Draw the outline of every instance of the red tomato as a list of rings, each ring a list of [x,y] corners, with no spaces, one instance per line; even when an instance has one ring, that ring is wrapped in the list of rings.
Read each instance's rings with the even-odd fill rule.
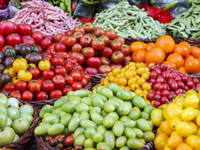
[[[79,25],[80,26],[76,26],[73,31],[74,32],[82,32],[80,33],[85,34],[85,30],[83,26]]]
[[[82,89],[82,86],[81,82],[75,82],[70,86],[72,87],[74,91]]]
[[[77,63],[73,66],[72,70],[73,68],[74,71],[78,71],[82,72],[83,71],[83,67]]]
[[[80,72],[78,71],[74,71],[69,74],[74,78],[75,83],[76,82],[79,82],[81,80],[81,76],[82,77]]]
[[[66,63],[65,62],[64,58],[57,55],[55,55],[51,60],[51,64],[56,67],[57,66],[62,66]]]
[[[104,65],[110,65],[110,60],[106,57],[101,57],[101,64]]]
[[[152,92],[149,92],[147,98],[149,99],[147,100],[153,101],[155,96],[156,95]]]
[[[69,58],[70,58],[70,57],[69,53],[65,52],[61,52],[62,57],[66,60]]]
[[[113,68],[111,69],[118,68],[122,69],[123,67],[121,64],[115,65],[114,64],[109,67]]]
[[[102,40],[103,40],[105,44],[105,46],[108,46],[110,42],[110,40],[108,36],[107,35],[103,35],[98,38]]]
[[[82,78],[86,78],[89,83],[91,77],[90,76],[87,72],[85,72],[81,74],[82,76]]]
[[[5,40],[3,36],[1,34],[0,37],[0,48],[4,46],[5,42]]]
[[[29,82],[28,85],[28,90],[34,93],[38,93],[41,89],[41,83],[40,82],[36,80],[33,80]]]
[[[4,86],[4,90],[7,91],[14,91],[16,89],[14,84],[9,82],[10,83],[8,83]]]
[[[77,40],[76,37],[70,36],[68,38],[67,36],[65,40],[64,41],[64,42],[67,47],[72,47],[76,42],[77,44]]]
[[[91,39],[92,41],[97,38],[94,34],[87,33],[86,35],[88,35]]]
[[[14,48],[11,46],[4,45],[6,46],[2,47],[0,51],[4,52],[6,50],[4,49],[10,48]]]
[[[73,31],[66,31],[65,35],[68,36],[72,36],[73,35]]]
[[[125,44],[125,40],[124,37],[120,36],[117,36],[115,39],[115,40],[120,41],[123,46]]]
[[[77,31],[73,33],[73,36],[77,38],[76,39],[79,41],[83,36],[83,33],[79,31]]]
[[[160,67],[162,71],[166,71],[168,67],[168,65],[164,63],[160,65],[162,66]]]
[[[86,47],[82,49],[82,53],[84,57],[89,58],[89,57],[93,57],[95,52],[93,48],[91,47]]]
[[[34,69],[29,69],[29,71],[32,75],[32,79],[38,79],[40,77],[41,73],[40,69],[38,68],[32,68]]]
[[[106,34],[109,38],[110,39],[112,40],[115,39],[116,35],[116,31],[112,29],[108,29],[107,31],[106,29]]]
[[[86,78],[82,78],[81,81],[82,86],[85,87],[88,83],[87,79]]]
[[[13,91],[12,91],[9,96],[12,97],[19,99],[21,99],[21,93],[17,90]]]
[[[22,100],[28,101],[32,101],[34,96],[32,92],[27,90],[23,92],[22,95]]]
[[[84,47],[89,47],[91,45],[92,39],[89,35],[85,35],[81,38],[80,39],[80,44]]]
[[[59,42],[55,44],[54,47],[55,51],[58,52],[66,52],[67,50],[67,49],[66,45],[60,42]]]
[[[59,33],[57,33],[55,37],[55,41],[58,42],[59,42],[60,39],[63,35]]]
[[[44,38],[43,34],[40,32],[36,32],[32,33],[31,37],[34,39],[36,44],[40,44],[41,42]]]
[[[64,96],[68,94],[68,92],[73,91],[73,88],[71,86],[67,85],[62,89],[62,95]]]
[[[38,94],[37,92],[36,99],[37,100],[47,100],[48,98],[48,94],[46,92],[42,91],[41,90]]]
[[[32,31],[32,27],[28,24],[21,24],[17,26],[17,31],[21,36],[26,35],[31,35],[33,30]]]
[[[161,102],[159,101],[155,101],[153,104],[154,107],[157,108],[161,105]]]
[[[110,57],[111,56],[113,52],[111,48],[107,47],[106,47],[101,51],[101,55],[105,57]]]
[[[122,45],[121,52],[122,50],[122,52],[125,56],[129,56],[130,54],[130,46],[126,45]]]
[[[61,75],[57,75],[55,76],[54,76],[52,80],[54,84],[55,88],[56,89],[60,89],[64,88],[65,84],[65,78]]]
[[[95,39],[92,41],[92,46],[94,49],[95,50],[101,51],[102,50],[105,48],[105,42],[101,39],[97,39],[99,38]]]
[[[73,65],[71,62],[67,61],[65,64],[65,68],[66,68],[68,73],[72,71]]]
[[[64,35],[63,35],[59,38],[59,42],[62,42],[63,43],[68,36]]]
[[[14,33],[15,29],[15,24],[13,22],[9,21],[5,22],[6,21],[2,21],[1,23],[0,21],[0,34],[4,35],[8,35]]]
[[[81,66],[85,61],[85,58],[82,54],[75,52],[74,52],[70,55],[73,57],[77,60],[77,64],[78,62]]]
[[[51,80],[54,76],[54,71],[50,70],[46,70],[42,72],[42,75],[45,80]]]
[[[111,46],[112,50],[117,51],[121,50],[122,48],[122,43],[119,41],[115,40],[111,42]]]
[[[52,92],[50,91],[54,90],[54,83],[50,80],[46,80],[42,82],[42,90],[46,92]]]
[[[95,75],[98,74],[98,70],[96,68],[92,68],[88,67],[86,69],[85,67],[85,72],[91,75]]]
[[[71,136],[67,136],[65,139],[66,144],[70,146],[71,145],[74,143],[73,135],[69,135]]]
[[[22,43],[25,44],[29,44],[27,45],[31,46],[35,44],[35,41],[32,37],[28,36],[22,36]]]
[[[22,40],[19,34],[15,33],[11,34],[6,37],[6,43],[7,43],[12,46],[14,46],[21,43]]]
[[[95,30],[93,34],[97,37],[99,37],[105,34],[105,30],[102,28],[99,28],[95,29]]]
[[[58,98],[62,97],[62,91],[60,90],[54,90],[52,91],[51,91],[49,95],[50,95],[50,99]]]
[[[101,65],[103,66],[100,66],[98,70],[100,74],[105,74],[111,72],[112,70],[111,66],[105,65]]]
[[[74,79],[72,75],[65,75],[65,84],[67,85],[71,85],[74,81]]]
[[[56,75],[60,75],[65,76],[67,73],[67,69],[63,66],[56,66],[56,69],[55,67],[54,71]]]
[[[99,68],[101,65],[101,59],[98,57],[91,57],[87,59],[87,65],[90,67],[95,68]]]
[[[54,37],[50,35],[47,35],[43,38],[48,39],[50,39],[53,43],[54,41]]]
[[[115,64],[120,64],[124,59],[124,55],[121,51],[117,51],[113,53],[111,57],[111,61]]]
[[[91,23],[86,23],[82,26],[84,27],[86,33],[90,33],[94,31],[94,25]]]
[[[44,52],[42,47],[40,46],[38,46],[39,49],[41,54]]]
[[[76,43],[72,46],[71,51],[74,52],[81,52],[82,48],[81,44],[77,43]]]
[[[23,81],[19,81],[16,85],[16,89],[20,92],[22,93],[23,92],[26,90],[27,90],[28,85],[27,82]]]
[[[39,81],[41,84],[41,86],[44,80],[43,77],[40,78],[36,80]]]
[[[73,65],[77,63],[78,63],[76,59],[75,60],[75,56],[74,58],[71,54],[70,56],[71,57],[67,59],[67,61],[72,63]],[[79,53],[72,53],[74,55]]]
[[[82,150],[83,148],[81,146],[77,145],[74,147],[74,150]],[[99,149],[98,148],[98,150],[99,150]]]
[[[170,83],[170,88],[173,90],[177,90],[178,88],[178,83],[176,81],[172,81],[171,85]]]
[[[44,49],[48,49],[52,44],[52,40],[48,39],[43,39],[41,42],[41,47]]]
[[[124,61],[122,63],[124,66],[128,64],[130,63],[128,62],[132,62],[132,60],[131,56],[125,56]]]

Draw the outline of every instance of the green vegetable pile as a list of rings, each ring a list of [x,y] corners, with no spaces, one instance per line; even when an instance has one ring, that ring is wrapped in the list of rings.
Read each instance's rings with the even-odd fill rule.
[[[151,39],[156,38],[162,36],[166,34],[165,26],[157,21],[150,17],[148,17],[148,13],[143,10],[142,10],[135,6],[131,6],[126,0],[124,0],[113,6],[112,7],[96,15],[98,15],[94,22],[94,25],[97,26],[101,27],[105,29],[113,29],[120,35],[124,37],[129,37],[137,39]]]
[[[41,110],[39,115],[42,119],[42,121],[38,127],[34,131],[36,135],[43,136],[47,135],[54,136],[61,134],[69,135],[69,134],[73,133],[74,142],[74,146],[78,145],[82,147],[86,150],[100,149],[113,150],[115,147],[121,150],[136,149],[140,149],[144,147],[146,143],[152,141],[156,135],[152,132],[153,124],[150,118],[151,113],[154,109],[153,106],[147,104],[141,97],[137,96],[134,92],[130,92],[123,89],[115,84],[110,84],[109,88],[102,86],[98,86],[93,92],[86,90],[82,90],[71,92],[69,92],[67,96],[63,97],[55,102],[53,106],[49,105],[45,105]]]
[[[167,29],[171,30],[170,31],[170,33],[174,38],[178,38],[191,39],[200,40],[200,33],[199,35],[200,27],[200,1],[198,0],[191,0],[192,4],[192,7],[180,15],[170,23],[167,25]]]

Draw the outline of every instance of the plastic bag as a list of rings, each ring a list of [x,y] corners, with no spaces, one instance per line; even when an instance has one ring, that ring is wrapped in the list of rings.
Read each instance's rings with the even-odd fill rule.
[[[129,3],[132,5],[140,6],[141,5],[148,5],[148,0],[129,0]]]
[[[171,15],[174,19],[175,18],[182,13],[187,10],[191,7],[191,2],[188,0],[150,0],[150,4],[154,7],[162,8],[163,9],[168,11],[168,13],[169,11]]]
[[[0,21],[3,20],[8,19],[9,15],[9,4],[6,9],[0,9]]]
[[[14,17],[16,13],[20,11],[21,9],[16,8],[16,7],[11,5],[10,3],[9,6],[9,17],[12,18]]]

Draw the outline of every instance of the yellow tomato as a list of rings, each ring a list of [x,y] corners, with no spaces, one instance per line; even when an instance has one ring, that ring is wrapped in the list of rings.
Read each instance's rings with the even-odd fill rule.
[[[124,89],[128,91],[132,91],[131,90],[127,85]]]
[[[188,107],[186,108],[182,111],[181,118],[183,121],[190,121],[194,119],[196,115],[196,113],[195,109],[191,107]]]
[[[162,121],[164,120],[163,116],[162,112],[163,114],[163,110],[161,109],[154,109],[151,113],[151,119],[154,125],[154,126],[159,127]]]
[[[136,69],[136,72],[138,75],[142,75],[145,71],[144,67],[141,67]]]
[[[186,137],[192,134],[193,132],[193,128],[189,123],[185,121],[181,121],[181,122],[177,124],[175,128],[177,129],[175,130],[179,133],[178,134],[184,137]]]
[[[10,69],[6,69],[2,72],[4,73],[8,73],[12,78],[16,76],[16,72],[14,71],[13,67],[8,68]]]
[[[128,83],[129,87],[132,83],[136,83],[136,79],[137,78],[133,77],[128,80]]]
[[[150,67],[156,64],[154,63],[150,63],[149,66]]]
[[[198,126],[193,122],[189,122],[189,123],[191,126],[193,130],[193,134],[195,134],[196,135],[198,130]]]
[[[188,90],[185,95],[185,96],[194,95],[198,96],[198,93],[194,90]]]
[[[130,86],[131,90],[134,91],[138,89],[139,87],[140,86],[136,83],[132,83]]]
[[[145,83],[145,79],[141,77],[141,78],[138,79],[137,82],[139,85],[140,86],[141,86]]]
[[[142,94],[143,93],[147,98],[147,96],[149,92],[147,90],[143,90]]]
[[[31,68],[35,68],[37,66],[35,64],[31,63],[27,65],[31,67]]]
[[[108,75],[108,80],[113,83],[115,80],[115,76],[113,75]]]
[[[169,136],[172,132],[173,131],[170,127],[169,122],[166,120],[162,122],[160,126],[161,131]]]
[[[180,95],[176,97],[173,101],[175,104],[181,107],[183,107],[183,103],[185,96],[184,95]]]
[[[126,70],[124,74],[124,77],[127,79],[129,79],[133,77],[134,75],[130,70]]]
[[[146,73],[144,73],[140,76],[146,80],[149,80],[149,74],[145,72]]]
[[[129,65],[130,66],[131,65],[135,66],[137,64],[134,62],[129,62],[128,66]]]
[[[147,91],[151,90],[151,85],[150,84],[145,82],[145,83],[142,84],[142,88],[143,90],[147,90]]]
[[[19,80],[26,81],[26,82],[31,80],[32,79],[32,75],[29,71],[21,70],[18,72],[18,76]]]
[[[183,138],[179,135],[177,134],[173,134],[175,135],[171,135],[168,140],[167,145],[168,147],[173,149],[177,147],[177,145],[183,142]]]
[[[162,108],[163,110],[166,109],[167,105],[168,104],[163,104],[159,107]]]
[[[188,145],[184,143],[179,143],[181,144],[178,144],[175,150],[193,150],[193,148]]]
[[[158,134],[162,133],[161,129],[159,127],[156,132]]]
[[[138,95],[143,98],[145,100],[146,100],[146,96],[142,93]],[[148,101],[148,100],[147,99],[147,101]],[[149,103],[150,103],[150,102],[149,101]]]
[[[151,105],[151,102],[149,100],[145,99],[145,102],[149,105]]]
[[[149,68],[148,67],[144,67],[145,72],[150,72]]]
[[[174,130],[176,125],[181,122],[181,119],[179,117],[175,116],[174,116],[170,118],[169,118],[168,122],[169,120],[169,124],[170,128]]]
[[[22,59],[16,59],[13,63],[13,68],[15,72],[18,72],[20,70],[26,70],[27,68],[27,61],[25,61]]]
[[[118,80],[118,84],[121,85],[126,86],[127,82],[126,78],[122,77],[121,76]]]
[[[196,135],[189,135],[186,140],[186,144],[187,144],[196,150],[199,150],[200,148],[200,137]]]
[[[167,120],[171,119],[169,118],[173,116],[178,116],[179,117],[180,116],[182,112],[182,108],[181,107],[176,105],[177,104],[171,103],[168,105],[167,105],[166,109],[163,110],[163,115],[166,120]]]
[[[197,109],[199,108],[199,99],[197,95],[190,95],[186,96],[186,97],[183,101],[183,107],[191,107]]]
[[[200,127],[197,132],[197,135],[200,136]]]
[[[136,66],[131,65],[128,67],[128,71],[129,70],[133,71],[136,70]]]
[[[136,64],[136,68],[145,67],[145,64],[141,62],[137,62]]]
[[[138,96],[142,94],[142,90],[138,88],[135,90],[136,95],[138,95]]]
[[[17,76],[12,78],[12,83],[15,85],[20,81]]]
[[[164,150],[174,150],[170,148],[166,145],[165,144]]]
[[[136,80],[140,79],[140,76],[137,75],[133,77],[137,78],[136,79]]]
[[[119,78],[115,78],[114,83],[117,84],[118,84],[118,82]]]
[[[124,72],[128,69],[123,68],[122,67],[121,72]]]
[[[199,112],[196,118],[196,122],[199,127],[200,127],[200,114]]]
[[[38,65],[38,67],[41,71],[48,70],[50,69],[51,65],[49,61],[47,60],[41,60]]]
[[[121,72],[121,69],[119,68],[114,68],[112,71],[113,75],[115,75],[115,76]]]
[[[159,133],[161,134],[158,134],[154,140],[154,146],[156,150],[163,150],[165,146],[166,145],[168,140],[168,136],[164,133]]]

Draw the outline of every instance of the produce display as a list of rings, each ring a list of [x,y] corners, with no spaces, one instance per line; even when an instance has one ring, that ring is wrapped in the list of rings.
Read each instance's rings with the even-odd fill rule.
[[[108,76],[102,79],[100,84],[95,87],[97,87],[101,85],[103,85],[107,87],[109,87],[109,83],[110,84],[114,83],[120,86],[124,89],[128,91],[132,91],[136,93],[139,97],[140,96],[145,99],[145,101],[149,104],[151,103],[147,100],[147,96],[148,94],[151,90],[151,85],[148,83],[146,82],[149,80],[150,76],[150,71],[148,67],[146,67],[144,63],[142,63],[138,62],[138,63],[131,62],[123,68],[122,69],[118,68],[114,68],[108,75]]]
[[[2,146],[6,146],[20,139],[21,136],[27,131],[28,131],[33,121],[33,115],[34,111],[31,105],[24,105],[20,106],[19,103],[19,101],[15,98],[8,98],[3,94],[0,93],[0,121],[1,119],[0,126],[0,148],[2,148]]]
[[[114,29],[117,33],[119,35],[125,37],[130,37],[136,39],[150,39],[157,38],[166,34],[165,26],[152,18],[153,17],[148,17],[148,13],[143,10],[142,10],[135,6],[131,6],[126,0],[123,0],[110,8],[101,12],[101,13],[97,14],[97,16],[94,22],[94,25],[97,26],[101,27],[105,29]]]
[[[193,2],[191,8],[184,12],[175,19],[170,23],[167,26],[167,27],[170,31],[170,34],[175,38],[180,38],[189,39],[200,40],[200,36],[199,36],[198,32],[200,29],[200,22],[198,18],[200,17],[200,11],[199,9],[200,5],[199,1],[194,1],[190,0]]]
[[[8,6],[9,0],[4,0],[0,2],[0,9],[6,9]]]
[[[199,95],[196,91],[192,90],[188,90],[185,95],[181,95],[175,98],[173,103],[170,104],[163,108],[163,112],[162,110],[153,110],[152,114],[157,114],[157,119],[154,119],[154,123],[156,123],[158,127],[157,131],[157,135],[155,139],[154,140],[154,145],[156,150],[170,149],[183,150],[188,150],[199,149],[200,139],[200,121],[199,104],[200,100],[199,99]]]
[[[61,134],[65,134],[67,136],[73,133],[73,145],[78,146],[85,149],[100,149],[113,150],[114,148],[121,149],[140,149],[144,147],[146,143],[152,141],[156,135],[152,132],[153,124],[150,118],[151,114],[153,110],[153,106],[147,104],[144,99],[138,96],[133,92],[128,91],[124,90],[119,86],[115,84],[110,84],[108,88],[103,86],[99,86],[92,92],[86,90],[82,90],[71,92],[69,92],[67,96],[63,97],[55,102],[54,106],[48,105],[43,106],[39,114],[42,121],[39,126],[35,128],[35,134],[39,136],[48,136],[55,137]],[[61,143],[55,139],[48,142],[52,145],[51,143]]]
[[[64,34],[65,32],[69,30],[73,30],[75,26],[83,24],[77,19],[73,19],[72,17],[68,17],[68,13],[64,13],[64,11],[60,8],[51,6],[49,3],[41,1],[36,0],[32,0],[32,1],[22,3],[22,6],[26,7],[24,8],[17,13],[11,20],[17,24],[24,24],[22,23],[30,24],[32,27],[34,31],[38,31],[44,34],[45,35],[50,35],[54,36],[58,33]]]
[[[75,59],[77,59],[78,63],[84,67],[84,71],[92,75],[101,74],[105,74],[111,72],[112,69],[117,67],[122,68],[126,63],[131,61],[130,52],[130,48],[129,46],[125,44],[125,39],[122,37],[117,35],[115,31],[113,29],[105,30],[102,28],[96,27],[91,23],[87,23],[82,26],[79,26],[75,27],[73,31],[67,31],[65,35],[57,34],[55,37],[55,41],[59,43],[55,44],[56,45],[61,45],[62,42],[66,45],[67,49]],[[51,50],[55,50],[55,47],[54,49]]]
[[[177,44],[176,45],[174,39],[170,36],[168,34],[157,39],[158,40],[154,43],[150,43],[146,44],[142,42],[137,41],[132,43],[130,46],[133,61],[136,62],[143,62],[147,64],[148,65],[152,63],[159,63],[157,64],[165,63],[167,64],[169,68],[177,69],[180,72],[185,73],[189,73],[191,74],[200,72],[200,48],[196,46],[191,46],[190,43],[183,41]]]

